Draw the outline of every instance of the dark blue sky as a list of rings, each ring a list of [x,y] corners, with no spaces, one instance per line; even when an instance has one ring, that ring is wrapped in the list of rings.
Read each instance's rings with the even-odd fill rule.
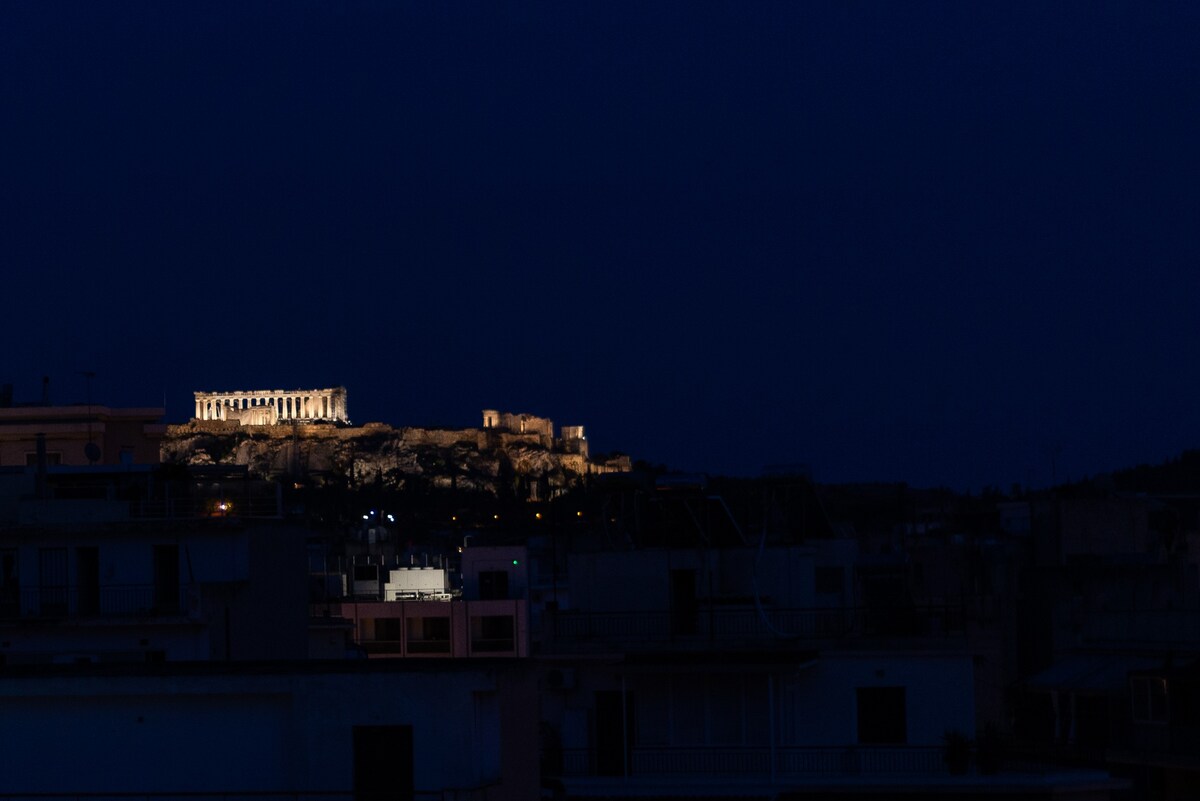
[[[692,470],[754,474],[767,462],[807,462],[821,481],[894,480],[965,487],[1049,482],[1055,452],[1060,479],[1163,458],[1199,444],[1197,303],[1200,298],[1200,10],[1192,3],[483,3],[56,3],[40,0],[0,5],[0,239],[8,344],[1,377],[31,399],[48,373],[60,402],[83,396],[82,370],[96,370],[95,397],[117,404],[166,404],[171,420],[189,417],[191,390],[346,385],[355,421],[475,426],[485,405],[587,425],[593,445]]]

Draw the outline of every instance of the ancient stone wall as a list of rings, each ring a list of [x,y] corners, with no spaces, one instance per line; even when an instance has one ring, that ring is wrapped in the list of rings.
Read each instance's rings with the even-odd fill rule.
[[[550,438],[554,437],[553,423],[550,419],[539,417],[525,413],[517,413],[499,412],[495,410],[483,410],[483,427],[487,429],[504,429],[517,433],[536,433]]]

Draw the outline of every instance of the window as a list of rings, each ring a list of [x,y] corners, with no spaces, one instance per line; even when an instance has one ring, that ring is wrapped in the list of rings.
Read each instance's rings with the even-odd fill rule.
[[[374,638],[379,641],[399,642],[401,638],[401,619],[397,617],[389,617],[387,618],[378,618],[374,619]]]
[[[424,618],[408,618],[406,622],[408,638],[408,652],[413,654],[424,653],[450,653],[450,617],[426,617]]]
[[[1167,693],[1166,679],[1150,676],[1132,676],[1130,682],[1133,721],[1139,723],[1166,723],[1168,718]]]
[[[815,589],[817,593],[831,595],[839,595],[843,594],[844,570],[839,566],[817,566],[815,570]]]
[[[19,615],[21,598],[18,567],[17,552],[16,548],[0,549],[0,617],[15,617]]]
[[[907,742],[906,697],[905,687],[860,687],[856,689],[857,707],[858,737],[859,744],[903,744]]]
[[[481,600],[508,600],[508,571],[481,571],[479,575],[479,596]]]
[[[39,588],[38,598],[40,615],[66,615],[68,603],[68,557],[66,548],[38,548]]]
[[[472,619],[472,650],[478,652],[509,652],[515,650],[514,625],[513,617],[509,615],[500,616],[480,616]]]
[[[61,465],[61,459],[62,457],[61,452],[46,452],[46,466],[53,466]],[[37,453],[26,453],[26,466],[37,466]]]
[[[173,544],[153,545],[154,595],[154,607],[157,614],[170,615],[178,614],[181,610],[181,591],[179,546]]]

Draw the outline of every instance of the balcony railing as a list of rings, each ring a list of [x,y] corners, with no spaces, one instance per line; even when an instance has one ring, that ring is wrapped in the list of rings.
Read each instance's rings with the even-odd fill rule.
[[[772,775],[803,777],[879,776],[910,776],[943,774],[947,772],[941,747],[904,746],[884,747],[853,746],[847,747],[778,747],[774,749],[763,747],[632,747],[626,761],[620,752],[599,759],[593,749],[567,749],[562,752],[562,776],[612,775],[617,767],[633,776],[711,775],[747,777],[766,777]]]
[[[67,618],[78,619],[128,617],[194,617],[199,614],[199,597],[194,587],[186,586],[166,591],[152,584],[129,584],[125,585],[77,586],[47,586],[14,588],[0,591],[0,620],[54,619]]]
[[[1183,646],[1200,643],[1200,609],[1164,609],[1089,610],[1079,618],[1080,635],[1084,640],[1166,646],[1174,645]]]
[[[862,637],[950,637],[964,633],[965,616],[961,607],[952,604],[888,609],[869,608],[769,609],[704,607],[695,610],[594,612],[566,611],[548,614],[549,638],[555,641],[612,641],[628,643],[702,639],[726,641],[795,639],[816,640]]]

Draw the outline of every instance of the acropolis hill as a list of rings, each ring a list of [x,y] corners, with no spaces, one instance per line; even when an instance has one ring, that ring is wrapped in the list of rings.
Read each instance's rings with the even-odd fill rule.
[[[629,471],[630,459],[622,455],[599,459],[590,458],[582,426],[564,426],[556,438],[551,419],[484,409],[482,427],[461,429],[397,427],[377,422],[355,427],[347,422],[346,390],[340,387],[325,390],[196,392],[196,417],[184,424],[168,426],[160,451],[164,463],[245,465],[255,477],[304,476],[316,483],[357,487],[380,482],[385,488],[400,489],[410,486],[484,491],[495,495],[502,481],[523,485],[532,499],[570,486],[588,474]]]

